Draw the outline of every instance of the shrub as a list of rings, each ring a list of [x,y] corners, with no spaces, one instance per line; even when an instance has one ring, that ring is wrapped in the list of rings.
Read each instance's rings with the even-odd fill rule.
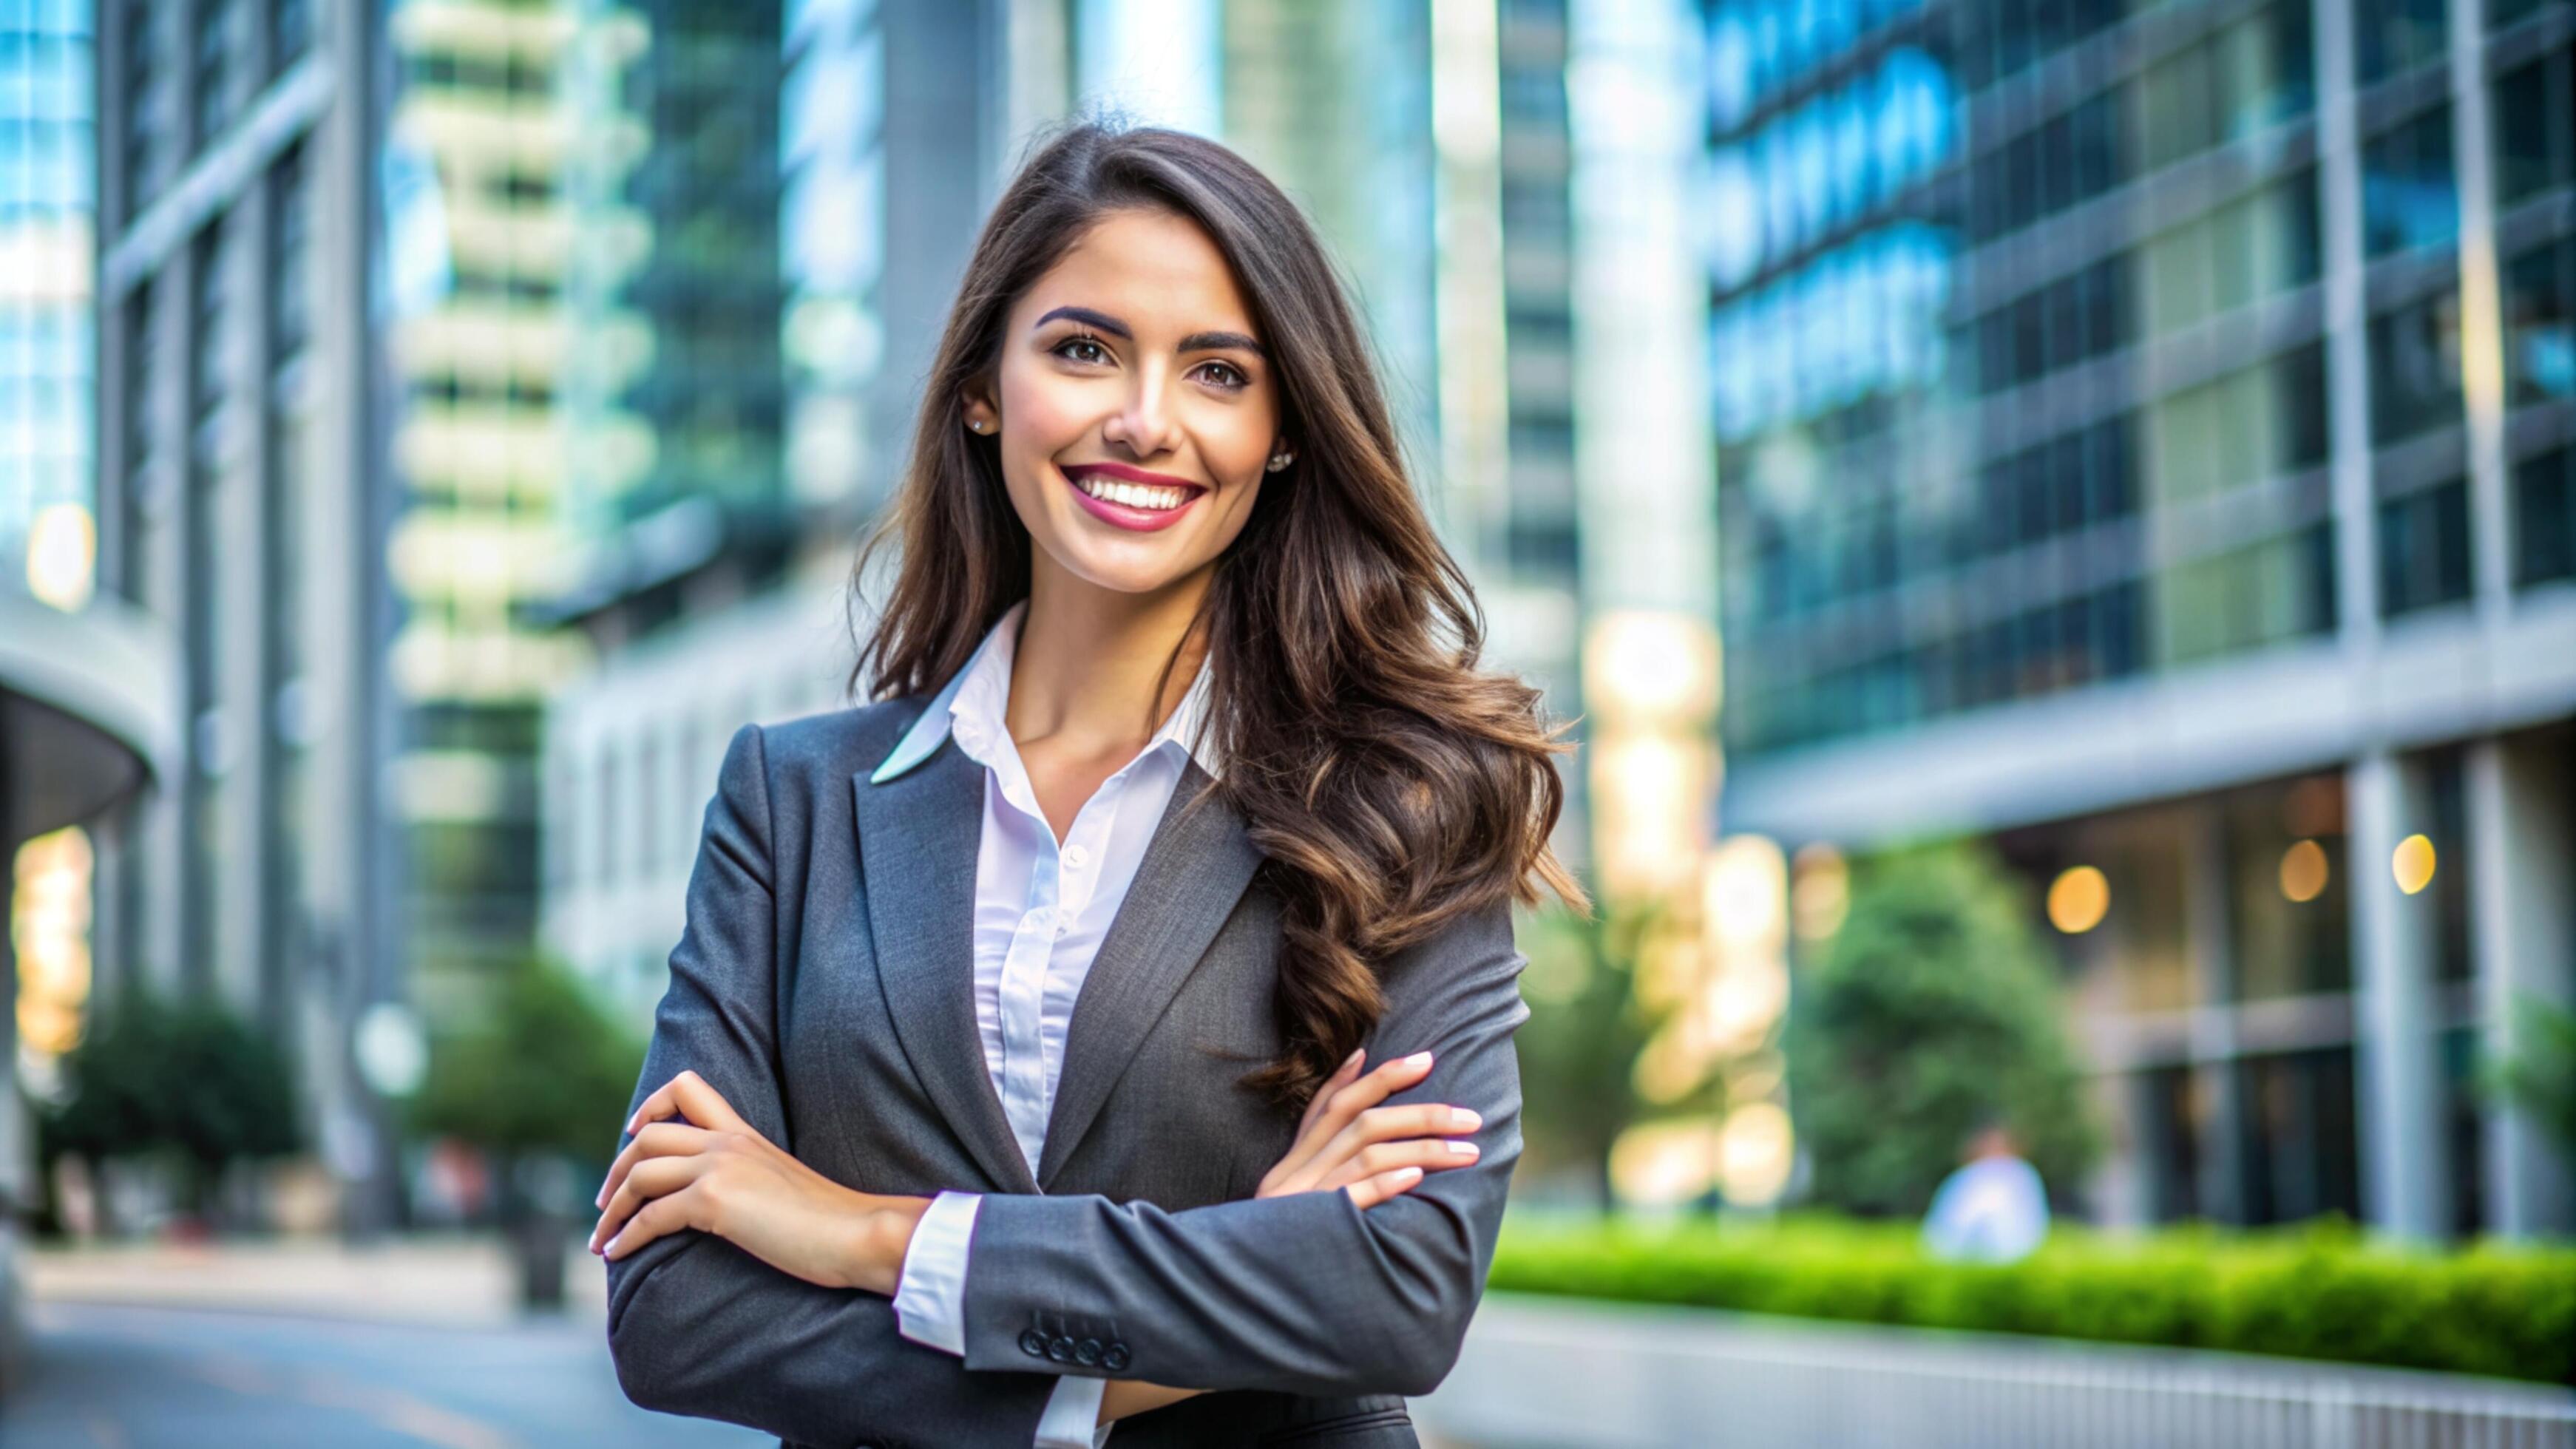
[[[2002,1266],[1937,1261],[1922,1254],[1913,1226],[1795,1217],[1771,1226],[1714,1225],[1701,1219],[1666,1229],[1607,1221],[1558,1224],[1515,1216],[1504,1231],[1489,1283],[1499,1290],[1700,1306],[1756,1313],[2210,1349],[2576,1384],[2576,1248],[2485,1243],[2453,1251],[2408,1250],[2373,1241],[2336,1219],[2292,1229],[2239,1232],[2193,1227],[2119,1238],[2061,1226],[2039,1254]]]

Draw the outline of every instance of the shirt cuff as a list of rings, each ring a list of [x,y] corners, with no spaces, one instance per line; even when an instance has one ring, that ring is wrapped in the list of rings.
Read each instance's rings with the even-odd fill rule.
[[[1096,1449],[1105,1443],[1114,1424],[1104,1425],[1097,1423],[1107,1384],[1105,1379],[1080,1375],[1060,1376],[1038,1425],[1035,1442],[1036,1449]]]
[[[908,1244],[893,1303],[902,1337],[960,1357],[964,1356],[963,1292],[970,1240],[981,1201],[980,1194],[941,1192],[918,1221]],[[1098,1415],[1096,1395],[1092,1415]],[[1043,1424],[1040,1441],[1045,1444]]]

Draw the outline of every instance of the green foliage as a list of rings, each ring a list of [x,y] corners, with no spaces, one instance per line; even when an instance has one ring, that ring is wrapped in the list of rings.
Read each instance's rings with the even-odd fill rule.
[[[2569,1161],[2576,1162],[2576,1012],[2531,995],[2522,995],[2516,1002],[2518,1049],[2512,1058],[2491,1064],[2488,1076],[2489,1088],[2529,1117]]]
[[[1903,852],[1855,864],[1850,914],[1824,954],[1796,983],[1786,1036],[1792,1111],[1813,1164],[1812,1199],[1861,1214],[1920,1215],[1978,1122],[1999,1114],[2045,1182],[2062,1194],[2079,1180],[2101,1150],[2062,1017],[2061,993],[2050,959],[2034,936],[2019,884],[1979,848],[1952,846]]]
[[[1637,1109],[1630,1074],[1646,1033],[1632,996],[1633,964],[1642,917],[1598,909],[1588,918],[1560,906],[1531,915],[1515,934],[1530,963],[1520,982],[1532,1015],[1515,1035],[1523,1082],[1523,1124],[1531,1165],[1542,1171],[1557,1165],[1577,1166],[1589,1175],[1604,1205],[1608,1200],[1607,1160],[1611,1146]]]
[[[300,1147],[292,1066],[281,1050],[246,1021],[215,1002],[173,1003],[139,988],[124,993],[62,1061],[65,1091],[61,1104],[39,1112],[39,1153],[48,1160],[67,1155],[93,1159],[174,1157],[189,1170],[191,1197],[197,1200],[232,1161],[289,1155]]]
[[[1937,1261],[1923,1254],[1912,1226],[1793,1216],[1773,1226],[1715,1225],[1696,1219],[1665,1230],[1614,1221],[1577,1224],[1509,1221],[1489,1281],[1498,1290],[1688,1305],[1792,1316],[2200,1348],[2576,1383],[2576,1249],[2483,1244],[2452,1252],[2404,1250],[2372,1242],[2336,1219],[2285,1230],[2234,1233],[2200,1226],[2121,1239],[2063,1227],[2029,1260],[2001,1266]]]
[[[411,1107],[410,1123],[415,1132],[452,1135],[505,1159],[555,1152],[574,1158],[595,1157],[615,1136],[642,1069],[643,1043],[595,1004],[578,981],[556,961],[540,957],[509,973],[486,1019],[468,1028],[433,1035],[428,1076]]]

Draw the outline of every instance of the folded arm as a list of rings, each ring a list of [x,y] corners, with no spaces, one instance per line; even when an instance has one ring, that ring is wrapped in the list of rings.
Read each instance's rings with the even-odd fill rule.
[[[982,1372],[900,1335],[892,1302],[879,1294],[820,1286],[780,1271],[719,1236],[686,1229],[654,1239],[608,1265],[608,1339],[621,1387],[643,1408],[744,1424],[801,1443],[1031,1444],[1056,1377],[1054,1365],[1008,1364],[1009,1372]],[[729,744],[688,888],[687,917],[630,1115],[657,1084],[693,1069],[769,1141],[788,1146],[775,1043],[774,909],[765,762],[759,726],[745,726]]]
[[[1308,1192],[1174,1211],[1097,1196],[988,1196],[980,1206],[965,1281],[965,1366],[998,1371],[1047,1363],[1059,1371],[1208,1389],[1264,1389],[1306,1394],[1429,1393],[1454,1365],[1489,1267],[1511,1171],[1520,1153],[1520,1088],[1512,1036],[1527,1014],[1515,980],[1526,961],[1513,947],[1508,901],[1469,913],[1389,965],[1386,1010],[1372,1038],[1401,1050],[1430,1049],[1433,1069],[1406,1097],[1472,1108],[1484,1117],[1475,1164],[1429,1175],[1410,1191],[1363,1211],[1346,1191]],[[1097,1365],[1053,1363],[1045,1345],[1060,1336],[1118,1347]]]

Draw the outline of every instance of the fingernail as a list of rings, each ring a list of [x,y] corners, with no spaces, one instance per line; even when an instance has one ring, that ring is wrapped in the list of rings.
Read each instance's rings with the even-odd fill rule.
[[[1461,1140],[1452,1140],[1447,1143],[1448,1151],[1453,1155],[1473,1158],[1478,1155],[1480,1150],[1476,1144],[1471,1141]]]
[[[1347,1070],[1361,1062],[1364,1056],[1365,1048],[1354,1051],[1342,1064],[1342,1069]]]
[[[1462,1108],[1452,1108],[1450,1114],[1451,1125],[1456,1129],[1472,1131],[1480,1127],[1482,1120],[1479,1114],[1470,1109]]]
[[[1431,1064],[1432,1056],[1430,1052],[1419,1052],[1405,1058],[1405,1065],[1414,1068],[1426,1068]]]
[[[1399,1170],[1396,1174],[1396,1181],[1399,1186],[1409,1185],[1419,1179],[1422,1175],[1422,1170],[1414,1167],[1408,1167]]]

